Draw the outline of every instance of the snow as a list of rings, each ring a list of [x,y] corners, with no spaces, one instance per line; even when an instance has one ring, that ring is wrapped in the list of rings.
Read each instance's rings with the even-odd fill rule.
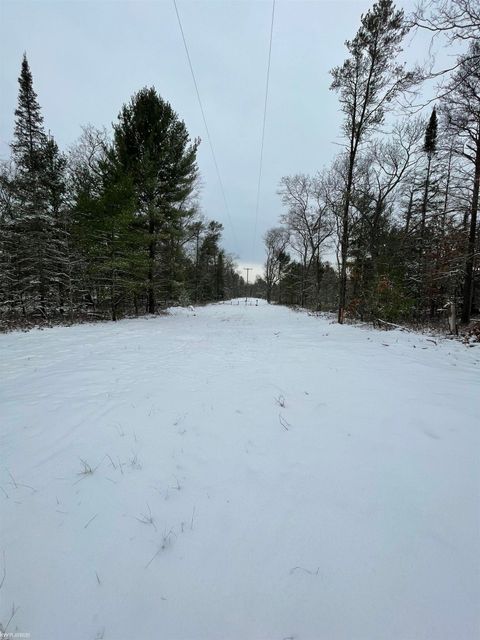
[[[398,331],[384,332],[334,324],[326,317],[312,317],[278,306],[233,303],[174,310],[167,316],[0,335],[0,402],[2,463],[0,471],[0,580],[6,570],[1,590],[0,621],[5,625],[16,607],[7,631],[30,633],[32,640],[157,638],[161,640],[414,640],[477,640],[480,632],[480,464],[480,348]]]

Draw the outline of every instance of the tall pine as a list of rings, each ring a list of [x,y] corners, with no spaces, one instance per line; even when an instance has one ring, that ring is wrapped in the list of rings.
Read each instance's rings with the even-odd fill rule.
[[[58,274],[61,269],[59,262],[62,250],[59,243],[57,214],[60,191],[53,186],[53,182],[60,182],[59,175],[64,169],[56,145],[46,137],[43,126],[43,119],[37,97],[33,87],[33,80],[27,59],[24,54],[19,81],[18,107],[15,111],[14,139],[11,146],[15,173],[11,186],[13,193],[12,220],[9,230],[11,237],[11,277],[14,282],[15,304],[25,318],[32,316],[50,317],[58,308]]]
[[[361,25],[354,39],[345,43],[350,56],[341,65],[331,70],[333,81],[330,88],[338,93],[341,108],[345,115],[343,131],[346,142],[346,171],[340,227],[340,269],[338,321],[343,323],[347,301],[348,261],[351,230],[351,207],[354,196],[355,177],[360,147],[370,134],[384,122],[385,116],[394,101],[412,86],[418,79],[414,72],[409,72],[395,60],[402,50],[401,43],[409,29],[403,10],[398,10],[392,0],[378,0],[361,19]]]
[[[183,205],[193,191],[198,174],[196,162],[197,141],[191,142],[186,127],[168,102],[162,99],[153,88],[144,88],[133,96],[130,103],[124,106],[119,115],[119,122],[114,128],[114,153],[120,170],[131,178],[135,192],[137,220],[145,235],[145,250],[148,257],[148,267],[144,278],[147,290],[147,312],[155,313],[159,297],[165,290],[165,278],[172,284],[175,279],[176,259],[175,240],[179,227],[179,220],[189,214]]]

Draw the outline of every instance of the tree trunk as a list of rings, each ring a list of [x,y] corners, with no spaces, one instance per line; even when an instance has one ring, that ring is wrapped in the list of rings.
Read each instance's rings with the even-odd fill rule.
[[[321,311],[321,306],[320,295],[322,275],[322,267],[320,259],[317,252],[316,261],[316,296],[315,307],[316,311]]]
[[[304,257],[301,270],[301,289],[300,304],[301,308],[304,308],[305,304],[305,292],[306,270],[306,261]]]
[[[279,266],[278,279],[278,303],[281,304],[282,304],[282,291],[281,287],[282,281],[282,271],[281,266]]]
[[[449,304],[449,312],[448,321],[450,333],[456,335],[458,334],[458,331],[456,319],[456,310],[455,303],[456,302],[452,301]]]
[[[199,285],[199,232],[198,230],[196,237],[196,246],[195,269],[195,290],[194,299],[195,303],[198,303]]]
[[[155,223],[152,217],[150,217],[149,224],[149,233],[150,237],[149,244],[149,259],[148,280],[147,313],[154,314],[156,310],[156,306],[154,286],[154,275],[156,251],[155,228]]]
[[[110,296],[111,300],[110,304],[111,308],[111,317],[112,321],[116,321],[117,319],[116,306],[115,298],[116,294],[115,277],[115,270],[112,270],[111,276],[110,291]]]
[[[468,246],[465,270],[465,275],[463,295],[462,322],[466,324],[470,321],[472,306],[474,274],[476,235],[477,219],[479,198],[480,180],[480,130],[477,139],[477,146],[476,150],[473,194],[470,217],[470,228],[468,242]]]
[[[266,293],[266,299],[268,304],[270,304],[271,300],[271,294],[272,288],[271,284],[267,282]]]
[[[407,212],[404,234],[405,238],[408,236],[410,225],[412,212],[413,204],[413,189],[410,194],[409,202]]]
[[[338,322],[342,325],[344,321],[346,301],[347,279],[347,265],[348,251],[349,229],[349,210],[353,180],[353,172],[355,157],[351,150],[346,188],[344,208],[342,218],[341,254],[340,255],[341,259],[340,272],[339,293]]]
[[[426,219],[428,200],[430,181],[431,162],[432,160],[430,153],[428,156],[427,172],[425,184],[424,195],[422,203],[421,218],[421,227],[420,232],[421,248],[422,254],[423,252],[424,239],[425,233],[426,223]]]

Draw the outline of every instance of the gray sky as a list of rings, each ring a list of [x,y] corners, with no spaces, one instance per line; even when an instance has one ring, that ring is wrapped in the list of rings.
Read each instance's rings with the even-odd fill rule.
[[[192,137],[202,137],[198,160],[203,180],[202,207],[206,216],[220,221],[225,225],[224,247],[239,257],[239,264],[260,265],[263,261],[262,237],[266,229],[276,224],[282,207],[276,191],[281,176],[294,173],[314,172],[330,161],[337,152],[342,118],[335,93],[329,92],[329,70],[347,57],[343,41],[354,36],[362,13],[368,9],[374,0],[277,0],[275,18],[260,205],[257,232],[253,234],[271,10],[271,0],[177,1],[228,202],[234,229],[227,218],[172,1],[86,1],[72,0],[44,1],[0,0],[0,155],[6,158],[12,134],[22,52],[26,50],[46,125],[64,150],[78,138],[81,125],[108,126],[114,121],[122,104],[144,85],[153,85],[184,119]],[[426,36],[417,36],[408,42],[408,59],[426,58],[428,43]],[[408,12],[414,5],[407,0],[396,3]]]

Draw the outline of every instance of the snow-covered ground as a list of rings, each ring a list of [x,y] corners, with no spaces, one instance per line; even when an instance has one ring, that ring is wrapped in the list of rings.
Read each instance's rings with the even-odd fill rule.
[[[236,303],[178,310],[164,317],[0,335],[0,412],[1,428],[0,513],[2,528],[0,546],[0,620],[5,626],[16,606],[8,631],[30,632],[32,640],[146,639],[177,640],[478,640],[480,632],[480,347],[469,348],[452,341],[433,342],[412,333],[363,330],[265,304],[247,306]]]

